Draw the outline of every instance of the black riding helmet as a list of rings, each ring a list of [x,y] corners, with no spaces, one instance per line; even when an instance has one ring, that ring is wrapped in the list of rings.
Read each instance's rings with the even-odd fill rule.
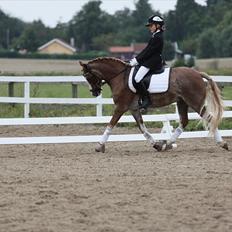
[[[157,15],[154,15],[150,17],[149,18],[146,25],[144,26],[148,26],[152,24],[158,24],[162,27],[164,25],[164,21],[162,17]]]

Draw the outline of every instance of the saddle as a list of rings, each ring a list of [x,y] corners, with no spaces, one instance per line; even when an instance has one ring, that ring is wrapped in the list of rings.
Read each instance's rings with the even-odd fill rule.
[[[147,73],[143,79],[143,83],[144,83],[149,93],[159,93],[168,91],[169,85],[170,68],[165,68],[163,67],[159,70],[153,71],[151,70]],[[129,87],[134,93],[138,92],[136,90],[136,83],[134,78],[139,68],[139,66],[136,66],[132,68],[129,75],[128,84]]]

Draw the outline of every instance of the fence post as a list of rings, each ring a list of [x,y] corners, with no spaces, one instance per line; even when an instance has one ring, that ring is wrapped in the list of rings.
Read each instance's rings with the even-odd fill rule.
[[[24,100],[25,98],[24,107],[24,118],[29,118],[30,114],[30,82],[28,81],[27,80],[24,84]]]
[[[76,82],[74,83],[72,83],[72,98],[77,98],[78,96],[78,86]]]
[[[96,116],[102,116],[102,109],[103,111],[102,107],[103,109],[102,104],[102,95],[99,95],[97,98],[98,102],[99,102],[96,106]]]
[[[9,82],[8,85],[8,96],[10,97],[14,97],[14,82]]]
[[[10,97],[14,97],[14,82],[9,82],[8,85],[8,96]],[[11,104],[14,108],[15,104],[15,103],[11,103]]]
[[[166,133],[170,136],[168,137],[171,137],[173,129],[173,126],[171,125],[169,120],[165,121],[163,121],[163,127],[161,131],[161,133]]]

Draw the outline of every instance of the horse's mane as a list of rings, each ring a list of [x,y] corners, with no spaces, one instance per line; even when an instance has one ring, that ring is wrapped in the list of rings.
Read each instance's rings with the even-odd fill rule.
[[[121,64],[129,66],[129,64],[120,59],[113,57],[99,57],[94,59],[88,62],[90,63],[88,64],[93,63],[99,61],[103,61],[101,62],[107,61],[111,61],[121,63]]]

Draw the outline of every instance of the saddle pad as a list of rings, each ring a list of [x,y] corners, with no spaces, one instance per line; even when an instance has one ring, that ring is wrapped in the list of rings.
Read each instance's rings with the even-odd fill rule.
[[[148,90],[151,93],[160,93],[165,92],[168,90],[169,84],[169,80],[170,68],[165,68],[165,70],[163,73],[159,74],[154,74],[152,75]],[[130,72],[128,81],[128,85],[131,91],[135,93],[136,93],[136,90],[132,82],[133,73],[134,71],[134,67],[133,67]]]

